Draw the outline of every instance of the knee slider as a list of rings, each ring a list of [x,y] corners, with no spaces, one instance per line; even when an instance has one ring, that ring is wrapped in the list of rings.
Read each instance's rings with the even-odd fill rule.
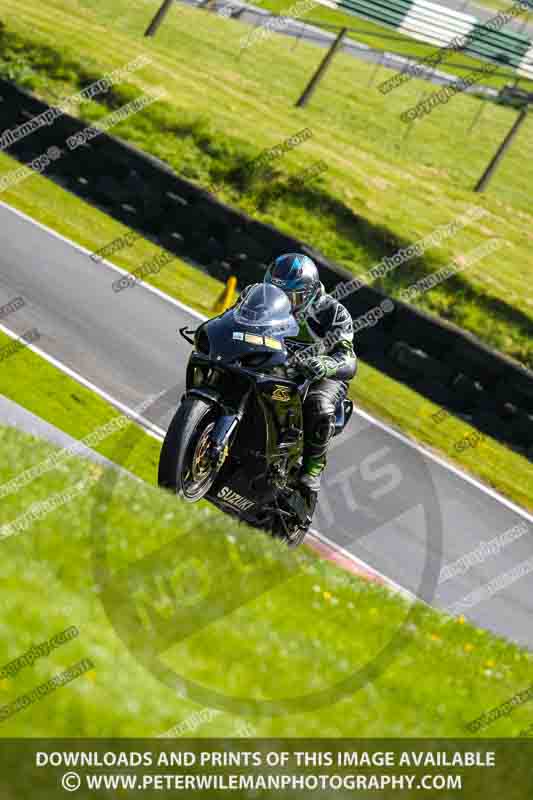
[[[304,410],[304,422],[306,430],[310,433],[310,438],[313,443],[323,446],[326,445],[333,434],[335,426],[335,405],[332,398],[322,392],[314,392],[308,398]]]

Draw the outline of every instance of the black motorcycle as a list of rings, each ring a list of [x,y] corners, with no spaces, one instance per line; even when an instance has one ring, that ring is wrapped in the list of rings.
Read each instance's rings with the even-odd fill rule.
[[[299,326],[291,312],[289,300],[283,291],[271,284],[256,284],[241,302],[221,315],[206,322],[194,331],[183,328],[179,332],[194,348],[187,366],[186,391],[167,432],[160,455],[158,483],[191,503],[206,498],[222,510],[293,545],[301,544],[311,523],[316,499],[310,498],[298,484],[303,445],[303,405],[311,380],[297,381],[298,373],[291,365],[291,344],[285,339],[296,336]],[[345,427],[353,409],[352,401],[344,400],[337,410],[336,435]]]

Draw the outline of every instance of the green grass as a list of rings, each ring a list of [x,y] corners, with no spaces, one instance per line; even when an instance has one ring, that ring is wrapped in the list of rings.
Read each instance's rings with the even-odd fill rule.
[[[491,237],[505,242],[499,251],[417,299],[420,306],[477,334],[484,342],[533,367],[532,299],[527,289],[530,274],[532,157],[531,120],[526,122],[485,195],[473,195],[471,189],[516,115],[512,110],[488,104],[472,133],[467,133],[482,107],[476,98],[460,95],[415,124],[406,139],[398,114],[420,98],[420,82],[412,81],[384,98],[372,83],[374,67],[340,55],[307,109],[292,107],[317,62],[318,49],[301,42],[295,50],[287,49],[286,41],[275,37],[238,55],[240,38],[248,29],[237,22],[179,6],[173,8],[155,40],[145,41],[141,34],[156,6],[152,0],[139,0],[134,5],[112,0],[104,8],[91,0],[54,0],[43,9],[31,0],[4,0],[3,71],[50,100],[69,93],[142,53],[149,53],[153,64],[131,75],[131,81],[96,102],[84,103],[78,113],[92,122],[148,87],[164,86],[169,97],[118,125],[113,132],[169,163],[180,174],[205,186],[215,181],[223,199],[313,245],[355,273],[363,272],[379,259],[424,236],[457,216],[474,202],[489,211],[486,217],[386,277],[380,284],[395,297],[403,287],[459,257]],[[311,127],[314,136],[274,164],[278,179],[295,174],[321,158],[330,168],[309,185],[272,193],[272,182],[248,181],[242,167],[265,147],[272,146],[304,127]]]
[[[3,540],[1,666],[70,625],[78,625],[80,636],[0,685],[1,704],[8,703],[84,657],[93,659],[95,670],[1,723],[0,736],[156,736],[186,720],[200,705],[157,680],[141,663],[150,654],[155,619],[165,632],[165,648],[159,655],[165,666],[209,689],[237,697],[240,701],[291,698],[325,689],[368,663],[399,630],[401,642],[395,658],[362,689],[310,713],[295,712],[288,715],[250,714],[233,706],[188,734],[198,736],[236,736],[245,717],[255,736],[393,736],[463,736],[465,723],[530,685],[533,675],[532,654],[463,621],[446,616],[420,604],[411,605],[389,591],[358,579],[317,558],[305,548],[289,553],[280,545],[220,514],[207,504],[188,506],[153,486],[159,444],[133,426],[100,449],[147,481],[143,485],[105,470],[91,490],[36,521],[27,531]],[[57,372],[55,391],[41,399],[47,417],[61,419],[63,428],[80,437],[117,415],[104,401]],[[70,459],[67,467],[45,474],[20,491],[2,498],[0,524],[14,521],[32,505],[73,486],[92,472],[82,461]],[[41,461],[55,449],[15,430],[0,427],[0,485]],[[181,638],[172,634],[185,606],[188,618],[194,614],[198,566],[217,593],[208,606],[229,604],[245,585],[248,601]],[[529,724],[528,707],[521,707],[482,732],[483,736],[511,736]],[[115,623],[114,627],[104,609],[108,588],[102,572],[95,579],[94,558],[106,547]],[[37,356],[26,351],[11,359],[11,371],[17,361],[36,366]],[[35,370],[34,394],[44,388],[43,374]],[[132,615],[137,608],[141,622]]]

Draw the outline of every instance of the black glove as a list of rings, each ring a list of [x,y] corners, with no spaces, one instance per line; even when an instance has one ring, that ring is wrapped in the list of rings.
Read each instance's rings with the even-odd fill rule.
[[[312,357],[300,362],[300,368],[305,377],[314,380],[319,380],[325,377],[328,370],[323,358],[319,357]]]

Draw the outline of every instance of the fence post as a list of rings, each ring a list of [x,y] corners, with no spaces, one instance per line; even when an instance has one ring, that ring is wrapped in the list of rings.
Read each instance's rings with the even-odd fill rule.
[[[342,28],[314,74],[300,97],[296,103],[296,107],[302,107],[306,105],[308,101],[325,72],[337,50],[341,47],[344,37],[347,32],[347,28]]]
[[[153,18],[145,32],[144,36],[146,37],[154,35],[173,4],[176,0],[164,0],[161,6]]]
[[[526,104],[521,110],[519,115],[497,150],[475,187],[474,192],[480,192],[484,191],[502,158],[518,131],[520,127],[527,117],[528,107]]]

